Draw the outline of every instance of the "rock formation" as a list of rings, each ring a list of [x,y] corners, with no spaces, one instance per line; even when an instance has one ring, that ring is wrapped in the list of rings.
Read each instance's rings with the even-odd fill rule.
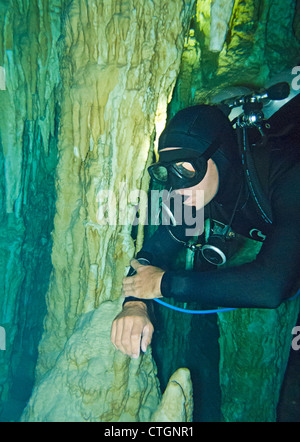
[[[0,326],[5,330],[5,352],[0,348],[0,421],[17,420],[22,416],[23,422],[84,421],[130,422],[141,421],[191,421],[193,406],[191,381],[184,357],[189,336],[196,331],[190,317],[181,318],[168,311],[160,312],[168,325],[169,337],[161,336],[155,352],[160,357],[165,349],[171,357],[160,362],[166,391],[162,397],[151,349],[138,360],[132,360],[114,350],[109,339],[111,322],[122,306],[121,282],[131,257],[141,248],[144,237],[143,220],[146,215],[146,205],[141,192],[147,192],[149,187],[147,168],[153,161],[157,140],[168,118],[179,109],[195,103],[206,103],[219,91],[234,84],[252,84],[260,88],[274,74],[297,64],[299,51],[300,9],[297,0],[248,0],[12,0],[0,0],[0,210]],[[259,311],[241,311],[219,317],[220,328],[222,408],[225,421],[273,419],[289,350],[289,330],[298,313],[289,306],[267,314]],[[245,370],[251,356],[242,335],[237,337],[241,321],[254,333],[257,377],[265,386],[264,395],[248,408],[242,406],[246,396],[243,386],[252,382]],[[277,374],[276,389],[267,381],[275,374],[271,354],[275,357]],[[258,350],[262,331],[270,351]],[[135,230],[131,227],[139,208],[140,223]],[[237,350],[241,367],[235,371]],[[262,384],[257,383],[252,391],[258,391]]]
[[[109,333],[113,316],[103,314],[106,302],[113,306],[114,316],[120,308],[121,281],[130,258],[141,244],[143,233],[140,227],[136,245],[131,238],[131,223],[137,202],[129,200],[130,191],[148,188],[146,166],[152,162],[154,136],[165,126],[167,105],[178,75],[184,40],[193,10],[193,1],[141,1],[110,0],[59,2],[12,2],[9,10],[2,3],[2,46],[5,50],[2,62],[8,76],[5,101],[1,101],[1,140],[6,173],[4,205],[16,246],[10,240],[11,260],[16,259],[15,267],[6,260],[9,273],[20,267],[22,244],[25,236],[24,205],[33,203],[27,192],[36,184],[37,157],[42,156],[44,162],[51,165],[46,159],[51,153],[50,146],[57,154],[56,187],[48,190],[56,200],[53,232],[52,271],[46,300],[47,309],[36,374],[36,384],[31,401],[23,418],[29,420],[119,420],[148,419],[160,396],[154,375],[156,366],[148,355],[141,359],[141,366],[114,352],[109,339]],[[100,217],[105,203],[102,192],[110,191],[119,196],[119,190],[123,183],[126,188],[125,203],[129,218],[124,225],[118,225],[118,218],[112,226]],[[15,278],[6,278],[18,286],[12,293],[9,284],[5,285],[3,301],[3,326],[21,319],[13,312],[21,306],[20,301],[25,275],[25,269]],[[96,342],[91,354],[83,356],[87,350],[82,332],[84,328],[98,340],[97,330],[90,330],[88,326],[97,316],[105,333],[105,341]],[[99,394],[106,398],[106,409],[85,410],[80,391],[92,396],[99,407]],[[86,364],[93,366],[98,376],[103,377],[108,368],[113,377],[99,384],[95,374],[86,375]],[[55,136],[55,104],[60,109],[58,144],[50,139]],[[16,327],[8,330],[10,349],[20,328]],[[106,362],[92,361],[102,345],[104,349]],[[66,366],[73,381],[64,377]],[[10,360],[11,354],[7,351],[7,377]],[[87,377],[80,385],[81,369]],[[114,367],[114,357],[121,362],[119,368]],[[117,198],[117,217],[122,202]],[[9,384],[3,373],[3,380],[7,389]],[[107,391],[111,394],[111,405],[107,400]],[[33,163],[26,173],[26,162]],[[41,188],[34,193],[42,198]],[[74,343],[80,335],[84,342]],[[76,408],[75,396],[81,404]],[[31,252],[41,250],[36,245]],[[125,386],[134,381],[135,387]],[[125,395],[120,402],[121,389]],[[121,412],[115,410],[117,401]],[[68,412],[64,400],[70,404]],[[5,105],[11,112],[5,112]]]

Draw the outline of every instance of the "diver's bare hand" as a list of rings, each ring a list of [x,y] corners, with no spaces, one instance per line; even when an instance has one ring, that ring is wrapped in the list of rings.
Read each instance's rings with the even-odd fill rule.
[[[116,349],[133,358],[138,358],[140,354],[140,350],[146,352],[148,346],[151,342],[154,329],[147,312],[147,307],[142,301],[132,301],[125,304],[121,313],[117,316],[113,322],[111,332],[111,340]]]
[[[140,264],[137,260],[132,260],[130,264],[136,270],[136,274],[133,276],[127,277],[123,279],[123,297],[134,297],[142,299],[148,299],[148,300],[162,297],[161,290],[161,281],[165,271],[157,267],[149,265],[145,266]]]

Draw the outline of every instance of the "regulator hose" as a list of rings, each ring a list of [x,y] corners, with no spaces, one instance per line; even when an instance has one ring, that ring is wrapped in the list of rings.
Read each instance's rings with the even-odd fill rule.
[[[191,310],[178,307],[167,303],[156,298],[154,301],[166,307],[176,311],[179,312],[189,314],[199,314],[197,315],[204,314],[210,314],[221,313],[230,311],[239,310],[238,308],[224,308],[208,310]],[[300,294],[300,288],[297,293],[293,296],[285,301],[285,302],[289,302],[295,300]]]
[[[262,189],[251,152],[248,138],[247,133],[247,129],[244,127],[241,128],[239,127],[236,129],[237,133],[238,142],[242,159],[242,164],[244,171],[245,176],[250,193],[256,204],[258,213],[264,220],[268,224],[272,224],[272,212],[269,200]]]
[[[156,298],[152,300],[163,306],[175,311],[187,314],[200,315],[212,314],[219,313],[227,312],[231,311],[238,310],[238,308],[220,308],[216,309],[198,310],[193,310],[182,308],[169,304],[159,299]],[[140,258],[142,257],[138,258],[139,263],[143,265],[151,265],[149,260],[146,258]],[[295,300],[300,294],[300,288],[297,293],[295,295],[285,301],[287,302]],[[136,272],[131,266],[128,276],[132,276],[137,273]]]

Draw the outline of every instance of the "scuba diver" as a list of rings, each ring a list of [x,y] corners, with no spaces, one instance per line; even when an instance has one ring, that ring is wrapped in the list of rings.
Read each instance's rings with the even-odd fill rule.
[[[300,259],[300,154],[299,144],[293,124],[299,127],[299,96],[284,102],[283,107],[266,120],[262,112],[264,99],[272,99],[272,91],[269,97],[251,94],[232,100],[225,100],[217,105],[197,105],[179,111],[168,123],[159,140],[159,161],[148,168],[153,181],[182,197],[183,205],[193,207],[198,214],[204,213],[207,229],[196,240],[186,235],[188,225],[183,223],[159,226],[155,233],[144,243],[142,249],[131,263],[132,271],[123,281],[123,294],[125,298],[122,311],[112,323],[111,340],[117,349],[134,358],[138,358],[141,350],[145,352],[152,339],[154,329],[151,318],[152,300],[162,298],[172,298],[180,303],[192,302],[215,307],[275,309],[291,296],[299,275]],[[222,267],[230,256],[237,234],[263,243],[261,249],[254,261],[233,267]],[[195,250],[195,264],[193,270],[172,270],[172,259],[184,248]],[[229,118],[230,110],[239,106],[244,110],[233,122]],[[201,208],[196,196],[197,191],[205,192]]]

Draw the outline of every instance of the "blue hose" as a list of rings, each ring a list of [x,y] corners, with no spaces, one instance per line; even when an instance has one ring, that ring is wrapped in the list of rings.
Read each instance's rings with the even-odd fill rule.
[[[166,307],[171,309],[182,313],[193,314],[209,314],[220,313],[237,310],[237,308],[224,308],[220,309],[204,310],[190,310],[171,305],[162,301],[159,299],[154,299],[154,301]],[[286,302],[295,300],[300,294],[300,288],[299,291],[292,297],[287,300],[288,301]]]
[[[175,306],[172,305],[160,300],[160,299],[155,298],[153,300],[162,305],[173,310],[183,313],[190,314],[209,314],[220,313],[237,310],[237,308],[226,308],[207,310],[191,310],[182,308]],[[143,265],[149,265],[150,261],[145,258],[139,258],[138,261]],[[299,291],[292,297],[287,300],[287,301],[291,301],[297,298],[300,294],[300,288]],[[136,272],[131,266],[131,269],[128,275],[129,276],[133,276]]]

